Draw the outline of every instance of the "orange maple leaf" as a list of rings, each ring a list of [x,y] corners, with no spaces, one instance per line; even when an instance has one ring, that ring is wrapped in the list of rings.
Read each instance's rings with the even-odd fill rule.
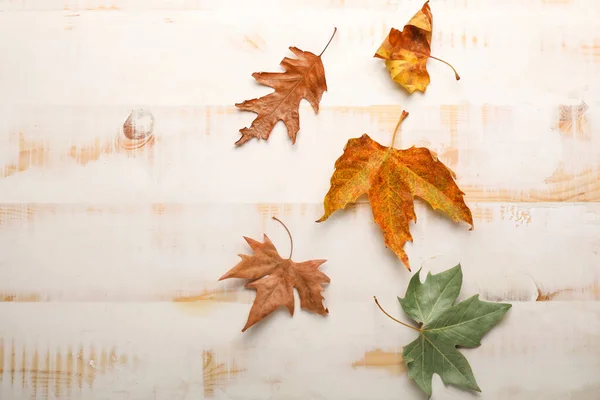
[[[301,308],[322,315],[328,314],[328,309],[323,306],[322,285],[330,282],[329,277],[317,269],[327,260],[313,260],[297,263],[291,260],[293,245],[292,237],[287,227],[278,218],[272,217],[284,226],[292,243],[289,258],[283,259],[265,233],[263,243],[247,237],[243,237],[254,252],[253,256],[239,254],[242,260],[218,280],[230,278],[238,278],[251,279],[252,281],[246,284],[246,288],[256,289],[257,294],[242,332],[260,321],[281,306],[285,306],[292,316],[294,312],[294,301],[293,288],[295,287],[299,295]]]
[[[463,220],[473,226],[471,211],[464,202],[463,194],[454,181],[455,174],[434,156],[427,148],[412,147],[405,150],[398,150],[393,148],[396,133],[401,122],[409,115],[404,110],[393,135],[391,148],[383,146],[364,134],[359,138],[350,139],[344,148],[344,152],[335,163],[335,170],[331,178],[331,186],[324,200],[324,214],[317,222],[325,221],[336,210],[345,208],[348,203],[355,202],[363,193],[368,195],[375,221],[383,231],[386,245],[394,252],[410,272],[410,267],[408,257],[403,248],[407,241],[413,241],[409,228],[409,221],[416,221],[413,198],[418,197],[424,200],[434,208],[444,211],[455,221]]]
[[[280,64],[287,72],[275,73],[260,72],[251,74],[258,83],[274,88],[275,91],[265,96],[235,104],[241,110],[254,112],[258,114],[249,128],[240,129],[241,137],[235,144],[239,146],[254,138],[267,140],[271,132],[278,121],[283,121],[294,145],[299,127],[299,104],[304,97],[311,105],[316,114],[319,110],[319,104],[323,94],[327,89],[324,67],[321,58],[333,38],[337,29],[336,27],[332,36],[322,52],[318,55],[292,47],[288,48],[297,56],[297,60],[285,57]]]
[[[430,79],[426,66],[427,59],[432,58],[445,63],[453,69],[457,81],[460,77],[454,68],[446,62],[431,55],[432,25],[432,14],[427,0],[423,7],[411,19],[401,32],[393,27],[384,41],[373,57],[385,59],[385,64],[393,80],[401,85],[411,94],[416,90],[425,91]]]

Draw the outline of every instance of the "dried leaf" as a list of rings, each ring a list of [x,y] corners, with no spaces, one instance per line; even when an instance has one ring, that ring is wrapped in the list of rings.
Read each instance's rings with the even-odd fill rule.
[[[242,128],[239,132],[243,135],[235,144],[239,146],[254,138],[267,140],[271,132],[278,121],[283,121],[294,145],[299,127],[299,104],[304,97],[311,105],[316,114],[319,110],[319,104],[323,94],[327,89],[324,67],[320,58],[335,35],[336,28],[329,42],[322,52],[318,55],[292,47],[288,48],[297,56],[297,60],[285,57],[279,65],[287,71],[280,73],[273,73],[259,72],[252,75],[258,83],[272,87],[275,91],[265,96],[235,104],[240,110],[256,112],[258,115],[249,128]]]
[[[322,285],[330,282],[329,277],[317,269],[327,260],[313,260],[297,263],[291,260],[293,244],[289,259],[284,259],[280,256],[272,242],[265,233],[263,243],[247,237],[243,237],[254,252],[254,256],[240,255],[242,260],[218,280],[230,278],[241,278],[253,280],[245,285],[246,288],[256,289],[257,294],[245,326],[242,332],[260,321],[281,306],[285,306],[292,316],[294,312],[294,301],[293,288],[295,287],[299,295],[302,309],[322,315],[328,314],[328,310],[323,306]],[[290,232],[281,221],[273,217],[283,225],[292,240]]]
[[[401,32],[393,27],[384,41],[373,57],[383,59],[392,79],[401,85],[411,94],[416,90],[425,91],[430,81],[430,77],[426,68],[427,59],[432,58],[445,63],[453,69],[456,79],[460,80],[460,77],[451,65],[431,55],[432,25],[432,14],[427,0],[423,7],[411,19]]]
[[[405,313],[421,324],[420,328],[415,328],[392,317],[379,306],[384,313],[397,322],[419,332],[419,337],[403,348],[403,358],[408,370],[408,374],[429,397],[432,393],[432,378],[434,373],[438,374],[444,383],[480,392],[480,390],[467,359],[457,350],[457,346],[467,348],[479,347],[482,338],[503,316],[511,308],[511,304],[486,302],[482,301],[475,295],[455,305],[462,285],[462,272],[460,264],[439,274],[428,273],[424,283],[420,282],[420,269],[411,279],[404,298],[398,298]]]
[[[409,221],[416,221],[413,198],[418,197],[426,201],[432,208],[444,211],[455,221],[464,221],[473,226],[471,211],[464,202],[463,193],[453,180],[454,176],[453,172],[441,162],[426,148],[411,147],[405,150],[393,149],[395,131],[391,147],[382,146],[364,133],[360,138],[350,139],[345,146],[343,155],[335,162],[335,170],[331,178],[331,186],[324,200],[324,214],[317,222],[325,221],[336,210],[345,208],[347,204],[354,202],[363,194],[368,194],[375,221],[383,231],[386,244],[410,270],[408,257],[403,248],[407,241],[412,241],[412,236],[409,230]],[[404,110],[395,130],[409,114]]]

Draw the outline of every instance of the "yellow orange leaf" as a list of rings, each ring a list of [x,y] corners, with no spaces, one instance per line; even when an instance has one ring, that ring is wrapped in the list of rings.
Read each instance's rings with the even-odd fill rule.
[[[431,56],[432,24],[432,14],[427,0],[423,7],[411,19],[401,32],[393,27],[386,38],[377,51],[374,57],[383,59],[392,79],[401,85],[411,94],[416,90],[425,91],[430,81],[430,77],[426,68],[427,59],[432,58],[445,63],[454,70],[456,79],[461,79],[452,66],[444,61]]]
[[[395,134],[390,147],[385,147],[364,134],[359,138],[350,139],[345,147],[344,152],[335,163],[335,170],[331,178],[331,186],[324,200],[324,214],[317,222],[325,221],[336,210],[344,208],[364,194],[368,195],[375,221],[383,231],[386,246],[390,248],[406,266],[410,270],[408,257],[404,250],[405,243],[413,240],[408,226],[411,220],[416,222],[413,198],[418,197],[424,200],[434,209],[443,211],[455,221],[464,221],[473,226],[471,211],[464,202],[463,193],[453,180],[454,174],[425,147],[413,147],[403,150],[393,149]],[[404,110],[397,127],[409,115]]]

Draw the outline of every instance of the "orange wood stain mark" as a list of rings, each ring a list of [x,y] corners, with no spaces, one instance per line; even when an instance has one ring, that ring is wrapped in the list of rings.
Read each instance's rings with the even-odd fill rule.
[[[600,179],[600,164],[594,168],[587,168],[576,173],[570,173],[566,172],[564,163],[560,162],[552,175],[544,180],[545,183],[553,187],[553,195],[560,191],[565,192],[573,192],[574,194],[572,201],[587,201],[588,198],[594,198],[598,196]],[[564,189],[558,189],[564,187]]]
[[[106,350],[106,349],[103,348],[101,351],[100,355],[99,368],[101,374],[102,374],[106,373],[108,364],[108,354]]]
[[[134,148],[130,146],[133,141],[128,141],[125,139],[104,139],[96,138],[90,143],[86,145],[80,146],[73,145],[61,152],[57,152],[49,147],[48,143],[43,141],[34,141],[26,139],[24,133],[18,133],[18,159],[16,163],[9,163],[0,168],[0,178],[5,178],[15,174],[29,170],[31,168],[42,168],[47,167],[54,163],[63,162],[67,162],[72,159],[79,165],[85,166],[90,163],[98,160],[103,156],[109,155],[115,153],[124,153],[129,156],[148,155],[147,150],[153,146],[155,139],[153,136],[149,138],[140,146]]]
[[[4,365],[5,343],[4,338],[0,338],[0,383],[4,377],[5,373],[10,372],[11,378],[11,388],[15,383],[15,378],[20,376],[22,389],[31,389],[32,398],[42,397],[47,399],[51,391],[59,399],[65,392],[70,392],[76,379],[79,388],[87,387],[92,388],[97,374],[102,374],[128,365],[128,354],[117,354],[115,348],[110,349],[110,358],[105,357],[104,366],[99,368],[98,364],[102,365],[102,355],[98,358],[94,345],[90,346],[86,353],[82,345],[75,355],[70,346],[67,351],[66,364],[63,363],[64,357],[59,348],[55,353],[54,358],[49,350],[42,353],[36,347],[31,354],[25,345],[21,348],[20,367],[17,367],[16,352],[14,341],[11,342],[11,353],[10,366],[7,370]],[[101,349],[100,355],[108,353],[105,349]]]
[[[557,182],[543,189],[518,190],[498,189],[489,189],[479,186],[474,186],[464,185],[460,188],[466,193],[466,200],[469,202],[571,202],[594,202],[600,200],[600,169],[596,168],[576,175],[573,180]]]
[[[48,351],[46,355],[45,366],[45,370],[48,371],[50,370],[50,354]],[[41,386],[43,386],[44,397],[47,398],[48,398],[49,389],[50,385],[49,382],[48,382]]]
[[[269,219],[274,216],[283,218],[284,217],[290,217],[293,213],[294,207],[302,204],[294,204],[286,203],[282,204],[268,203],[258,203],[256,207],[261,219],[261,228],[263,232],[270,230],[267,223]]]
[[[469,110],[467,106],[457,105],[441,105],[440,110],[441,123],[450,132],[450,139],[449,143],[440,153],[440,159],[452,169],[455,169],[458,164],[459,158],[459,146],[458,133],[460,124],[468,118]]]
[[[93,344],[90,348],[88,365],[86,377],[86,382],[91,389],[93,387],[93,383],[96,376],[97,362],[98,359]]]
[[[47,204],[42,203],[32,204],[18,204],[4,203],[0,205],[0,226],[11,223],[22,221],[31,222],[37,215],[55,215],[61,212],[82,212],[86,214],[128,214],[141,213],[147,210],[148,205],[127,205],[115,206],[111,205],[91,206],[71,205]],[[160,216],[179,214],[185,210],[187,206],[177,203],[151,203],[149,206],[152,214]]]
[[[2,173],[0,176],[7,177],[26,170],[32,167],[43,167],[47,165],[50,157],[50,151],[46,142],[38,142],[26,140],[22,132],[18,134],[18,150],[19,148],[18,160],[16,164],[13,163],[5,165],[2,169]]]
[[[11,222],[18,221],[31,221],[36,215],[38,213],[39,207],[34,205],[26,204],[0,204],[0,225],[7,224]],[[53,212],[56,208],[53,206],[42,206],[48,211]]]
[[[248,303],[251,301],[243,301],[240,297],[237,292],[231,291],[222,290],[216,289],[218,290],[210,290],[204,291],[199,294],[180,296],[174,297],[171,301],[178,303],[191,303],[205,301],[210,301],[244,303]]]
[[[357,367],[376,368],[384,369],[394,375],[400,375],[406,373],[407,369],[403,361],[402,352],[388,352],[377,349],[376,350],[365,352],[364,357],[359,360],[352,363],[352,367],[357,368]]]
[[[5,292],[0,294],[0,302],[32,302],[49,301],[49,298],[41,296],[39,293],[26,293]]]
[[[26,347],[22,347],[21,366],[19,373],[20,372],[22,376],[22,386],[20,387],[25,388],[26,386],[26,376],[27,356]]]
[[[595,63],[596,63],[600,62],[600,39],[593,39],[592,43],[590,44],[585,44],[581,46],[582,53],[586,56],[591,58],[591,60]]]
[[[480,207],[476,205],[473,207],[471,207],[472,213],[474,220],[486,222],[492,222],[494,219],[493,209],[490,208]]]
[[[558,300],[562,301],[567,300],[600,300],[600,284],[597,280],[595,283],[579,288],[569,288],[559,289],[552,292],[544,293],[538,287],[538,295],[535,301],[549,301]]]
[[[253,300],[251,296],[251,291],[242,289],[234,291],[218,290],[205,291],[198,294],[182,295],[172,298],[172,302],[177,303],[180,310],[192,315],[202,315],[212,308],[220,303],[234,303],[251,304]]]
[[[555,170],[552,175],[545,179],[544,182],[549,184],[558,183],[573,178],[572,174],[570,174],[566,171],[565,167],[564,162],[559,162],[556,169]]]
[[[223,362],[216,362],[213,351],[209,350],[202,353],[203,365],[204,396],[208,398],[213,397],[215,389],[224,387],[228,381],[237,374],[244,371],[243,369],[237,369],[232,361],[231,366]]]
[[[517,227],[522,225],[526,225],[531,223],[531,215],[530,211],[522,209],[522,208],[514,206],[501,206],[500,211],[501,219],[503,220],[507,219],[515,222]]]
[[[67,155],[73,159],[75,159],[78,164],[85,165],[93,161],[97,161],[102,156],[111,154],[116,151],[114,140],[100,140],[100,138],[96,138],[91,144],[79,147],[77,146],[71,146],[67,152]]]
[[[32,362],[32,370],[35,371],[32,375],[31,378],[31,382],[33,387],[32,390],[32,397],[35,398],[37,397],[38,380],[39,362],[39,354],[37,348],[36,348],[34,352],[34,354]],[[23,368],[23,380],[26,376],[25,371],[25,368]]]
[[[62,358],[61,352],[57,350],[56,354],[55,363],[55,370],[58,371],[63,371]],[[56,379],[54,382],[54,392],[57,398],[61,398],[61,387],[60,380]],[[50,366],[48,364],[46,370],[50,370]]]
[[[83,387],[84,379],[85,363],[83,347],[81,345],[76,356],[76,369],[77,367],[76,373],[78,380],[78,387],[81,388]]]
[[[557,126],[563,136],[570,137],[581,140],[591,140],[591,132],[588,120],[585,114],[589,108],[583,101],[581,104],[576,106],[564,105],[559,105],[559,114]]]
[[[74,354],[71,347],[69,346],[67,353],[66,364],[66,371],[65,369],[66,375],[66,388],[69,393],[70,393],[73,382],[74,360]]]
[[[142,301],[159,302],[163,301],[179,303],[213,302],[229,302],[247,304],[252,302],[251,295],[254,291],[248,291],[230,290],[223,288],[218,288],[211,290],[204,290],[199,293],[183,294],[179,291],[175,297],[172,293],[168,294],[141,295],[137,297],[130,298],[125,301]],[[77,301],[94,302],[115,301],[109,297],[107,298],[105,294],[97,295],[92,294],[87,296],[74,298],[67,295],[59,295],[58,298],[53,298],[45,294],[26,292],[20,293],[16,291],[7,291],[0,294],[0,303],[5,302],[46,302]],[[102,360],[102,355],[99,359]]]
[[[181,213],[185,209],[184,205],[176,203],[152,203],[151,206],[152,213],[155,215],[172,215]]]
[[[256,207],[261,219],[261,229],[263,232],[266,230],[267,220],[273,216],[278,217],[279,215],[279,205],[273,204],[261,204],[256,204]]]

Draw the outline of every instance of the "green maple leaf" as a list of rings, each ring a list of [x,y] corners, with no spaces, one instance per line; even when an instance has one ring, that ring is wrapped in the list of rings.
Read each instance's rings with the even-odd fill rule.
[[[437,373],[445,384],[451,384],[470,390],[481,391],[466,358],[458,351],[457,346],[468,348],[479,347],[481,339],[503,316],[510,308],[511,304],[485,302],[478,299],[477,294],[455,305],[462,283],[462,273],[460,264],[450,269],[435,275],[428,273],[424,283],[420,282],[419,271],[413,276],[409,284],[404,298],[398,298],[404,312],[421,325],[418,329],[397,321],[418,331],[419,337],[403,348],[403,357],[408,370],[408,375],[429,397],[432,393],[432,374]]]

